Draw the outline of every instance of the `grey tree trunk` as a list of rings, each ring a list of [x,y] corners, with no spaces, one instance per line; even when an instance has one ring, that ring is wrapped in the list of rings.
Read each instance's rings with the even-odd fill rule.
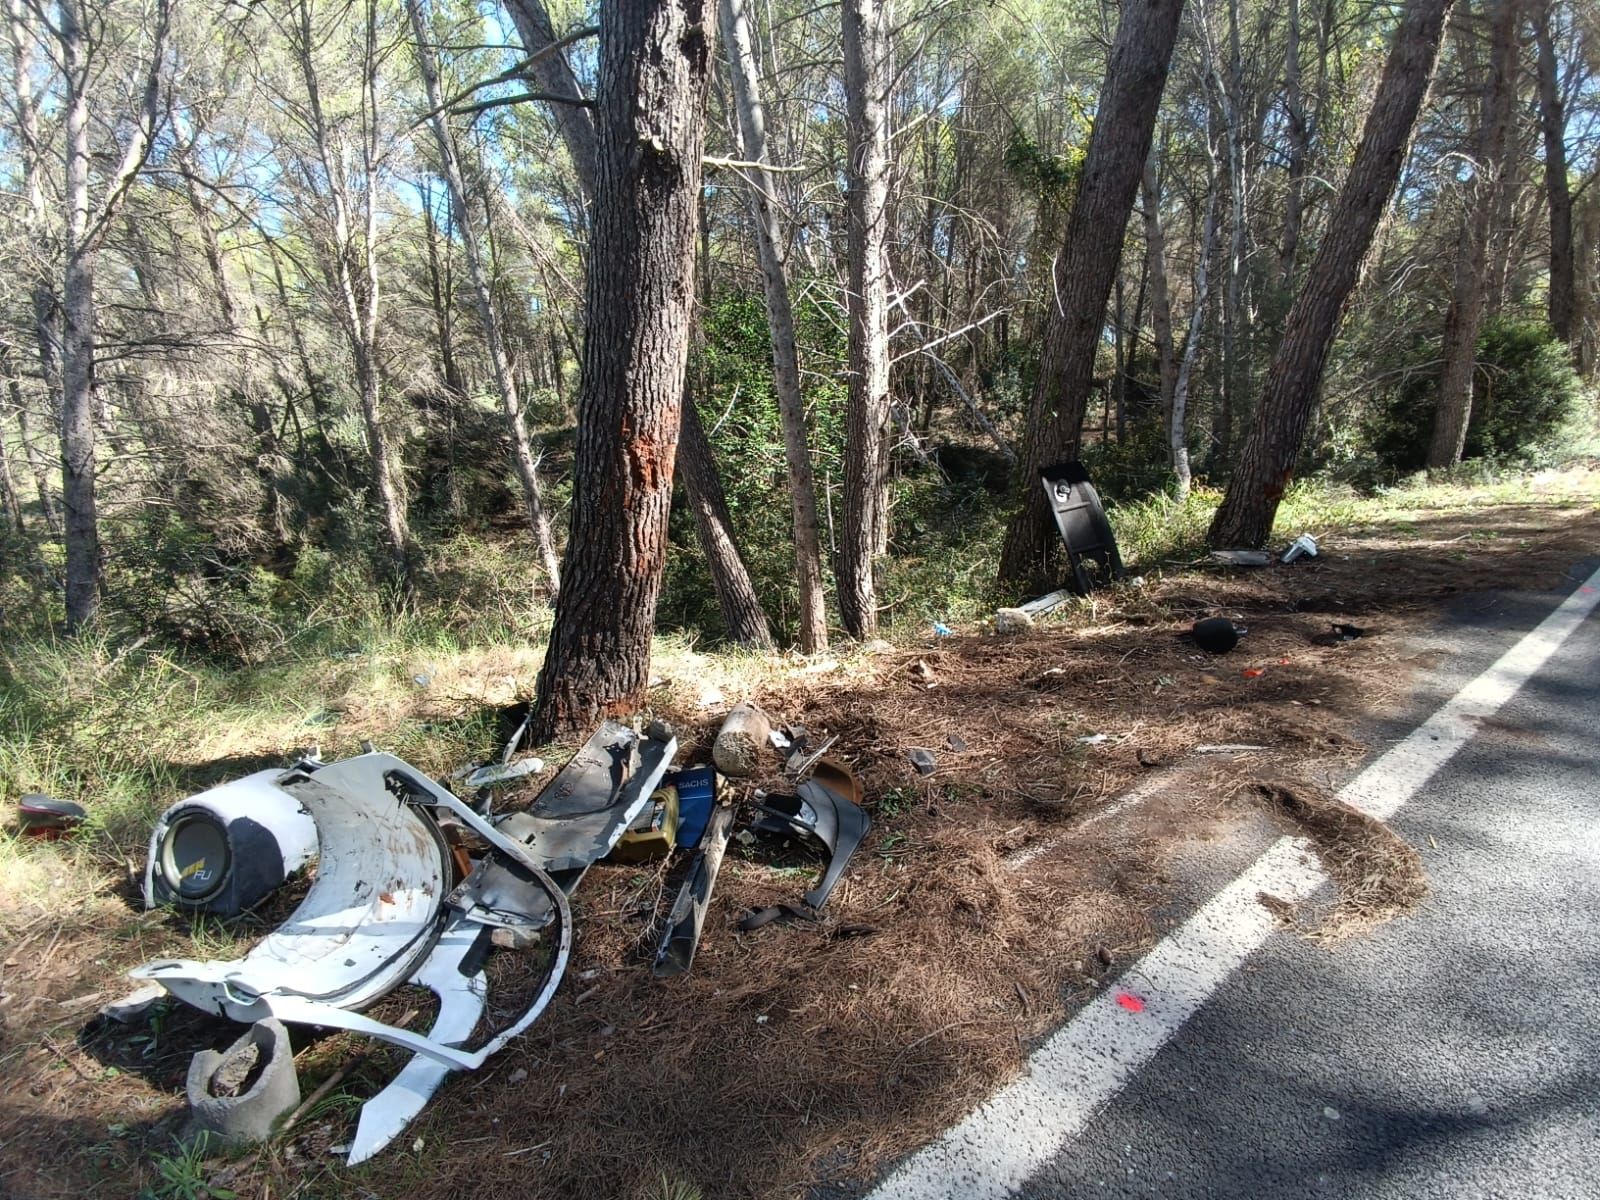
[[[553,49],[558,40],[553,23],[542,0],[504,0],[527,54],[536,59],[524,70],[530,82],[541,92],[571,101],[586,99],[565,55]],[[586,106],[565,101],[550,105],[586,199],[595,196],[597,147],[594,123]]]
[[[1286,321],[1284,336],[1271,362],[1264,390],[1223,501],[1207,534],[1212,547],[1258,547],[1269,538],[1277,507],[1288,487],[1344,307],[1400,173],[1416,117],[1429,86],[1451,0],[1410,0],[1396,32],[1354,161],[1334,207],[1328,227]]]
[[[1547,196],[1550,237],[1548,317],[1554,333],[1571,348],[1577,311],[1574,260],[1572,207],[1566,148],[1566,114],[1559,84],[1552,26],[1554,0],[1545,0],[1534,19],[1537,54],[1538,101],[1544,149],[1544,177]]]
[[[94,618],[100,603],[101,566],[96,491],[97,472],[93,397],[95,341],[94,272],[99,249],[149,151],[155,125],[168,16],[165,0],[157,0],[151,54],[136,124],[123,149],[122,157],[97,204],[90,205],[89,85],[95,66],[79,0],[62,0],[56,30],[65,89],[66,164],[65,193],[67,212],[62,299],[62,441],[66,617],[69,630],[77,630]]]
[[[1174,404],[1178,375],[1177,355],[1173,337],[1171,298],[1166,257],[1166,240],[1160,212],[1160,187],[1154,149],[1145,165],[1141,186],[1141,204],[1147,251],[1152,328],[1160,385],[1160,402],[1164,425],[1168,434],[1171,464],[1178,479],[1180,494],[1186,494],[1189,486],[1186,430],[1182,435],[1184,473],[1179,475],[1176,447],[1181,442],[1174,439]]]
[[[796,571],[800,594],[799,647],[807,654],[827,649],[828,639],[817,505],[798,364],[795,329],[774,194],[774,179],[768,169],[765,121],[750,27],[742,0],[720,0],[719,24],[732,79],[737,121],[744,158],[754,166],[743,167],[761,267],[774,371],[774,380],[784,440],[795,542]]]
[[[1471,416],[1477,342],[1487,300],[1488,258],[1495,214],[1500,205],[1510,167],[1508,152],[1513,115],[1517,19],[1520,0],[1491,0],[1492,8],[1488,77],[1484,79],[1474,175],[1467,192],[1467,204],[1458,241],[1450,304],[1446,318],[1435,422],[1427,458],[1428,468],[1446,468],[1460,462]]]
[[[377,254],[376,176],[380,157],[376,80],[378,55],[375,0],[367,0],[364,15],[364,40],[360,90],[361,136],[357,166],[360,182],[357,195],[351,195],[342,148],[336,151],[324,112],[314,56],[316,37],[309,4],[302,0],[298,7],[294,49],[307,97],[308,123],[320,162],[332,218],[331,244],[326,248],[324,268],[334,295],[336,316],[350,346],[370,464],[374,497],[388,554],[391,578],[407,593],[413,586],[412,546],[403,491],[395,475],[382,418],[382,369],[378,360],[379,346],[380,281]]]
[[[455,137],[445,110],[422,0],[407,0],[407,8],[415,38],[419,67],[423,80],[442,172],[449,193],[454,222],[461,238],[469,276],[503,413],[511,439],[513,464],[523,492],[530,527],[552,596],[559,591],[560,569],[544,504],[537,457],[533,451],[515,381],[506,350],[477,231],[468,203]]]
[[[842,21],[846,106],[848,254],[848,385],[843,509],[836,572],[841,622],[853,638],[873,637],[878,627],[875,563],[886,547],[888,490],[890,397],[889,392],[887,234],[889,172],[889,91],[892,80],[892,0],[842,0]]]
[[[1053,268],[1054,296],[1029,413],[1021,483],[1021,504],[1007,530],[999,571],[1000,582],[1017,583],[1047,581],[1058,543],[1038,481],[1040,468],[1077,451],[1106,309],[1131,209],[1140,184],[1183,7],[1183,0],[1127,0],[1122,10],[1062,250]]]
[[[11,528],[20,536],[27,532],[18,492],[16,488],[7,441],[9,422],[6,418],[11,411],[20,411],[22,404],[21,390],[8,345],[0,341],[0,373],[6,375],[7,399],[0,407],[0,497]]]
[[[1209,296],[1209,267],[1217,248],[1219,225],[1220,172],[1213,153],[1201,239],[1193,284],[1194,296],[1182,357],[1177,371],[1173,397],[1169,447],[1178,499],[1186,498],[1193,483],[1187,433],[1187,413],[1193,375],[1197,362]]]
[[[35,348],[52,415],[59,414],[61,379],[59,356],[61,339],[60,308],[51,276],[59,246],[53,232],[42,180],[44,150],[39,129],[39,99],[33,88],[33,46],[24,0],[6,0],[7,24],[12,46],[15,133],[19,144],[23,192],[27,201],[26,226],[35,259],[29,294],[35,337]],[[42,459],[27,431],[27,409],[19,404],[16,410],[25,455],[32,470],[44,524],[52,537],[61,533],[61,522],[47,470],[41,470]]]
[[[715,30],[697,0],[612,0],[601,8],[599,83],[596,96],[597,154],[571,530],[552,635],[538,683],[530,731],[537,742],[582,730],[604,715],[634,711],[645,697],[656,608],[665,561],[667,528],[692,319],[696,216],[700,197],[706,91]]]
[[[1301,19],[1300,0],[1288,0],[1285,40],[1284,90],[1286,129],[1289,151],[1283,229],[1280,243],[1278,281],[1279,287],[1286,291],[1292,286],[1298,252],[1303,213],[1304,189],[1310,142],[1309,127],[1303,99],[1301,55]]]

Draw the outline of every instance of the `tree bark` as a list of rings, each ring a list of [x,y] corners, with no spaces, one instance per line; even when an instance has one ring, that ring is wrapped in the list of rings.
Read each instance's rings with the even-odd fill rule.
[[[20,411],[22,403],[21,387],[12,363],[9,346],[0,341],[0,372],[6,375],[7,399],[0,407],[0,498],[12,529],[20,536],[26,533],[24,517],[12,470],[9,449],[6,443],[8,423],[5,418],[11,410]]]
[[[1544,175],[1548,204],[1550,238],[1548,320],[1558,339],[1573,347],[1576,307],[1572,209],[1566,148],[1566,115],[1558,80],[1552,25],[1554,1],[1544,0],[1533,22],[1536,40],[1539,113],[1544,146]]]
[[[692,318],[694,239],[702,165],[705,99],[715,26],[705,20],[699,0],[613,0],[601,9],[599,84],[596,97],[597,167],[588,271],[582,381],[571,529],[552,635],[539,679],[531,729],[538,742],[581,730],[601,717],[635,710],[645,697],[657,600],[665,561],[667,526]]]
[[[1303,213],[1304,187],[1309,151],[1310,134],[1303,98],[1301,59],[1300,55],[1301,33],[1300,0],[1288,0],[1285,41],[1284,89],[1286,132],[1289,147],[1283,229],[1280,242],[1278,280],[1279,287],[1286,291],[1292,286],[1297,258]]]
[[[1220,172],[1212,150],[1206,206],[1193,283],[1193,303],[1181,360],[1176,373],[1169,436],[1169,451],[1174,474],[1176,496],[1181,500],[1188,496],[1192,483],[1192,474],[1188,444],[1187,417],[1191,383],[1198,358],[1209,295],[1209,267],[1217,249],[1219,221]]]
[[[1278,506],[1289,484],[1342,313],[1402,167],[1415,119],[1431,80],[1444,24],[1453,0],[1410,0],[1397,30],[1352,166],[1335,204],[1326,233],[1286,320],[1285,333],[1270,365],[1264,391],[1222,503],[1208,532],[1212,547],[1258,547],[1268,539]]]
[[[699,539],[708,559],[718,559],[709,572],[729,639],[747,648],[772,651],[774,644],[768,622],[745,563],[732,524],[723,486],[692,396],[685,395],[677,464],[695,520]]]
[[[1446,317],[1435,421],[1426,463],[1429,468],[1445,468],[1460,462],[1470,419],[1478,337],[1486,305],[1488,260],[1494,220],[1509,171],[1508,150],[1515,92],[1518,0],[1493,0],[1488,75],[1484,81],[1473,178],[1467,190],[1466,208],[1458,241],[1451,299]]]
[[[569,101],[579,101],[585,98],[565,54],[550,49],[559,40],[543,0],[504,0],[528,56],[539,56],[524,72],[537,91]],[[586,200],[594,197],[596,190],[597,143],[594,122],[587,108],[577,103],[560,102],[548,105],[565,143]]]
[[[842,19],[846,107],[848,254],[848,383],[843,517],[836,572],[841,622],[851,637],[868,638],[877,633],[878,621],[874,567],[887,541],[889,389],[887,239],[889,172],[889,91],[892,80],[892,0],[842,0]]]
[[[90,190],[89,89],[93,68],[93,46],[85,29],[79,0],[62,0],[56,29],[65,88],[66,167],[65,190],[67,213],[62,294],[63,320],[61,349],[62,407],[61,415],[67,623],[69,630],[77,630],[94,618],[100,603],[101,564],[97,513],[94,408],[95,301],[94,274],[99,248],[133,181],[146,160],[154,132],[168,18],[166,0],[159,0],[155,11],[151,55],[135,127],[98,203],[91,206]]]
[[[1142,214],[1145,233],[1151,303],[1151,321],[1160,385],[1160,402],[1163,422],[1170,439],[1173,429],[1173,401],[1177,384],[1178,365],[1173,333],[1170,289],[1166,256],[1166,240],[1160,212],[1160,186],[1154,150],[1146,162],[1141,184]],[[1184,481],[1182,487],[1186,492],[1188,484]],[[1172,464],[1176,472],[1177,464],[1175,458]]]
[[[491,290],[490,281],[468,200],[453,130],[443,106],[436,64],[421,0],[407,0],[406,6],[416,41],[417,55],[444,179],[449,193],[454,222],[461,238],[471,284],[502,409],[511,440],[513,464],[522,489],[530,528],[551,595],[559,591],[560,569],[544,504],[537,459],[531,443]]]
[[[1022,476],[1022,502],[1008,528],[998,573],[1001,583],[1039,582],[1048,577],[1058,542],[1038,480],[1040,468],[1077,451],[1105,313],[1135,195],[1139,190],[1184,0],[1127,0],[1122,10],[1064,242],[1053,271],[1054,293],[1029,413]]]
[[[771,173],[766,169],[767,153],[765,119],[749,24],[742,0],[719,0],[720,29],[732,79],[740,141],[745,159],[754,166],[743,168],[756,235],[772,351],[775,385],[784,440],[795,543],[796,571],[800,594],[799,645],[806,654],[826,650],[828,639],[816,495],[799,374],[795,329]]]

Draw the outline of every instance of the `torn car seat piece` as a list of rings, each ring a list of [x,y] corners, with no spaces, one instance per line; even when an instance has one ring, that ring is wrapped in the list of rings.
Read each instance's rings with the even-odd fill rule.
[[[1112,529],[1085,467],[1079,461],[1064,461],[1040,469],[1040,478],[1051,512],[1068,553],[1073,589],[1080,595],[1087,595],[1092,587],[1123,576],[1123,566]]]

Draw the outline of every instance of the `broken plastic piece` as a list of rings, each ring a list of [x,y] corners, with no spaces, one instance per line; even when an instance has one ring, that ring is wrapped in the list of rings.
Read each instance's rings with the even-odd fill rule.
[[[703,926],[705,915],[730,835],[734,812],[732,806],[722,806],[714,812],[706,829],[702,847],[696,856],[674,902],[653,965],[653,974],[659,978],[673,977],[687,971],[691,967]]]
[[[937,764],[935,756],[928,749],[914,748],[908,752],[908,758],[919,774],[924,775],[932,774],[936,770]]]
[[[1191,636],[1196,645],[1209,653],[1219,655],[1232,650],[1237,644],[1240,637],[1248,632],[1244,627],[1236,625],[1233,621],[1220,617],[1198,619],[1191,628]]]
[[[1318,545],[1315,539],[1309,534],[1303,534],[1298,537],[1288,546],[1280,557],[1280,561],[1287,564],[1293,562],[1302,557],[1316,557],[1318,553]]]
[[[1071,460],[1040,468],[1040,478],[1051,511],[1067,551],[1075,592],[1086,596],[1092,587],[1122,577],[1123,569],[1114,534],[1083,463]]]
[[[287,1029],[277,1020],[266,1019],[253,1023],[247,1032],[222,1053],[204,1049],[194,1055],[187,1075],[186,1090],[191,1112],[190,1130],[212,1134],[228,1146],[240,1146],[268,1139],[278,1119],[299,1105],[300,1091]]]
[[[676,843],[679,847],[692,848],[699,845],[711,816],[715,800],[715,773],[711,767],[698,767],[677,771],[670,779],[678,794],[678,825]]]
[[[544,761],[536,756],[513,763],[495,763],[480,767],[472,771],[466,778],[467,788],[474,789],[496,785],[539,772],[544,768]]]
[[[1264,567],[1272,564],[1274,557],[1269,551],[1246,549],[1220,549],[1210,551],[1210,557],[1214,560],[1230,566],[1245,567]]]
[[[1015,606],[1032,617],[1043,615],[1058,607],[1070,599],[1072,594],[1070,590],[1061,589]]]
[[[756,830],[781,836],[796,831],[814,837],[829,851],[830,860],[820,882],[802,898],[812,909],[820,909],[831,895],[851,857],[871,828],[871,820],[859,804],[860,788],[853,774],[841,764],[826,760],[819,764],[816,777],[801,784],[795,796],[772,797],[773,804],[760,806],[764,815],[751,824]]]
[[[18,803],[18,814],[20,826],[24,834],[53,841],[83,822],[87,816],[86,810],[73,802],[60,800],[41,794],[33,793],[22,796]]]
[[[146,909],[169,903],[188,909],[232,916],[258,903],[314,857],[318,850],[318,828],[306,806],[279,784],[287,773],[271,768],[199,793],[171,806],[157,822],[150,839],[144,883]]]

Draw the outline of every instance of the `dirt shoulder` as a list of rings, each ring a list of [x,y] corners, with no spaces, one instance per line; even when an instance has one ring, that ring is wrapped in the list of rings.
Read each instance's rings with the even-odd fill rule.
[[[119,1031],[88,1018],[124,986],[119,972],[158,953],[197,953],[191,930],[134,912],[119,880],[61,879],[59,908],[5,921],[0,1116],[0,1191],[19,1196],[126,1196],[182,1170],[243,1195],[667,1197],[681,1183],[710,1198],[842,1194],[929,1136],[1018,1069],[1033,1045],[1181,916],[1180,864],[1200,842],[1224,855],[1265,818],[1313,835],[1351,902],[1344,928],[1403,911],[1426,889],[1403,842],[1328,808],[1315,782],[1360,760],[1359,731],[1387,708],[1398,708],[1430,658],[1408,649],[1407,632],[1429,621],[1440,598],[1485,587],[1559,589],[1570,566],[1600,545],[1600,516],[1591,505],[1529,502],[1462,511],[1413,511],[1398,526],[1328,541],[1322,558],[1291,567],[1229,572],[1203,565],[1148,573],[1023,634],[942,637],[837,662],[774,667],[753,691],[774,716],[840,737],[834,752],[855,766],[875,825],[820,924],[735,931],[745,910],[799,897],[816,869],[736,846],[723,870],[692,974],[670,985],[652,981],[639,953],[675,883],[670,870],[597,867],[575,898],[579,934],[569,978],[547,1016],[476,1075],[454,1079],[395,1147],[356,1172],[332,1165],[360,1099],[380,1087],[389,1059],[367,1059],[293,1135],[238,1158],[191,1164],[172,1157],[189,1054],[238,1031],[173,1007],[153,1026]],[[1233,653],[1212,658],[1180,636],[1197,616],[1229,616],[1250,629]],[[300,1076],[306,1093],[360,1048],[327,1038],[303,1045]],[[685,695],[663,705],[691,745],[706,745],[715,723]],[[1337,931],[1326,914],[1284,914],[1311,932]],[[915,747],[932,752],[937,769],[922,776],[906,756]],[[1267,747],[1233,755],[1199,752],[1219,743]],[[1351,642],[1327,637],[1334,622],[1363,629]]]

